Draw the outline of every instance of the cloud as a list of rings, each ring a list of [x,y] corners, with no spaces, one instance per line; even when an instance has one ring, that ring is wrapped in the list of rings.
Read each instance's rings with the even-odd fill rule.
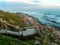
[[[43,6],[46,5],[46,6],[50,5],[54,6],[52,5],[56,6],[60,6],[60,0],[4,0],[7,2],[22,2],[26,3],[31,4],[43,5]]]
[[[33,4],[38,5],[44,7],[55,6],[60,6],[60,0],[3,0],[6,2],[15,2],[22,3]]]
[[[6,2],[19,2],[20,3],[21,2],[31,4],[35,4],[35,1],[37,0],[3,0]]]
[[[41,4],[43,5],[47,5],[48,7],[48,5],[53,6],[60,6],[60,1],[58,0],[47,0],[43,1],[45,0],[41,0]]]
[[[33,0],[4,0],[7,2],[23,2],[28,1],[28,2]]]

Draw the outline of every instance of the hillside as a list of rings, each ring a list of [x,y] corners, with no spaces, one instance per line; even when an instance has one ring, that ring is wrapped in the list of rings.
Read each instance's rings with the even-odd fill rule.
[[[24,27],[28,26],[21,18],[14,13],[7,12],[3,12],[5,11],[0,10],[0,20],[3,19],[1,20],[7,22],[7,23],[21,28]],[[9,26],[8,25],[8,29],[14,28]],[[1,23],[0,21],[0,25],[1,27]],[[4,24],[3,27],[4,29]],[[3,24],[3,23],[2,22],[2,24]]]
[[[29,25],[25,23],[27,22],[23,22],[25,21],[16,14],[14,13],[7,12],[0,10],[0,29],[1,29],[10,30],[16,32],[14,31],[18,31],[21,30],[15,27],[23,28],[29,26]],[[29,39],[21,40],[20,39],[18,40],[19,37],[17,36],[5,34],[3,34],[1,35],[0,33],[0,45],[34,45],[34,43],[28,40],[30,39],[27,37],[25,37]],[[35,38],[33,35],[32,38]],[[0,31],[1,31],[2,30],[0,30]],[[12,38],[12,36],[13,36],[13,37]],[[15,38],[16,37],[18,38]],[[23,37],[22,36],[22,38],[23,38]]]
[[[24,36],[16,36],[16,34],[15,35],[9,35],[9,34],[0,35],[0,41],[1,42],[0,45],[3,45],[2,43],[4,43],[4,45],[60,45],[60,35],[59,35],[60,33],[58,33],[58,31],[56,30],[56,28],[49,26],[41,24],[39,20],[35,18],[34,17],[28,16],[28,14],[24,14],[24,13],[10,13],[10,12],[4,12],[4,11],[0,11],[0,21],[2,20],[2,22],[0,22],[0,26],[3,30],[6,26],[7,25],[7,29],[5,30],[10,29],[10,30],[15,30],[13,32],[19,30],[15,28],[15,25],[17,27],[17,26],[22,28],[24,28],[24,27],[33,26],[36,31],[36,33],[34,35],[26,36],[25,38]],[[26,32],[27,34],[30,33],[32,31]],[[6,31],[6,33],[8,32],[10,33],[9,31]],[[17,33],[19,35],[19,33]],[[28,23],[28,24],[25,23]],[[23,30],[26,31],[26,30]],[[29,25],[28,25],[29,24]],[[12,25],[12,26],[11,25]],[[31,30],[31,29],[30,29]],[[23,34],[23,33],[22,33]],[[25,34],[25,33],[24,34]],[[2,41],[3,40],[3,41]]]

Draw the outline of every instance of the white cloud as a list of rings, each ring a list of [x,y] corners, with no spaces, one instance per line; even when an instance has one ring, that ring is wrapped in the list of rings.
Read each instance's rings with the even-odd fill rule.
[[[20,2],[18,3],[23,2],[29,4],[35,4],[40,5],[44,7],[51,6],[60,6],[60,0],[3,0],[6,2]]]
[[[60,1],[58,0],[44,0],[46,1],[42,0],[41,0],[41,4],[47,6],[60,6]]]
[[[7,2],[22,2],[29,1],[33,1],[31,0],[4,0]]]
[[[6,2],[22,2],[30,4],[35,4],[35,1],[34,3],[35,0],[3,0]]]

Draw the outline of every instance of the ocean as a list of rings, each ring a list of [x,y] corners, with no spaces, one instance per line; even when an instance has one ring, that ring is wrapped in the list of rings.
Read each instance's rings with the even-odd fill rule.
[[[27,14],[36,18],[43,24],[56,27],[60,28],[60,9],[34,9],[36,10],[32,9],[34,10],[20,10],[20,12],[27,13]]]
[[[8,10],[6,11],[14,12],[18,12],[27,13],[27,14],[36,18],[43,24],[56,27],[60,28],[60,9],[54,8],[56,9],[47,9],[43,8],[45,9],[41,8],[42,9],[39,8],[37,9],[18,9],[20,10],[16,9]]]
[[[60,29],[60,8],[56,7],[58,8],[43,8],[39,6],[39,7],[36,5],[32,5],[24,3],[14,3],[4,2],[0,2],[0,9],[3,10],[11,12],[18,12],[27,13],[27,14],[36,18],[38,18],[39,21],[43,24],[52,26],[59,27]]]

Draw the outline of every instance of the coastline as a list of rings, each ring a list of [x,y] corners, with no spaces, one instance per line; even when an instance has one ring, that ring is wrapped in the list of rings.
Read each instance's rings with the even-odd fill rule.
[[[25,21],[24,22],[28,23],[27,22],[32,24],[32,26],[34,26],[39,32],[39,30],[48,29],[52,31],[53,33],[53,35],[54,33],[56,37],[57,35],[59,39],[60,37],[59,30],[58,32],[56,27],[55,29],[55,27],[42,24],[38,19],[32,16],[30,16],[27,14],[22,13],[22,15],[19,15],[23,17],[21,18]]]
[[[48,44],[48,45],[53,43],[56,44],[60,44],[60,39],[59,41],[60,37],[60,34],[57,29],[52,26],[53,27],[46,25],[42,24],[38,19],[32,16],[28,16],[30,15],[23,13],[18,13],[20,14],[13,13],[16,14],[20,19],[21,17],[22,21],[28,25],[29,25],[29,26],[21,28],[18,28],[23,30],[21,31],[16,32],[14,31],[6,30],[2,29],[4,30],[0,30],[0,34],[2,35],[15,36],[13,37],[17,36],[16,37],[22,37],[23,40],[23,38],[27,38],[26,39],[30,37],[33,39],[34,40],[32,40],[35,45],[37,41],[39,45],[40,43],[43,44]],[[21,38],[19,38],[20,40]],[[43,20],[42,19],[42,21],[43,21]],[[20,23],[19,22],[19,24],[20,24]],[[9,23],[9,25],[10,25],[10,24]],[[22,23],[22,25],[23,25],[23,24]],[[35,33],[35,31],[36,31],[36,32]],[[57,40],[57,41],[56,42],[56,40]]]

